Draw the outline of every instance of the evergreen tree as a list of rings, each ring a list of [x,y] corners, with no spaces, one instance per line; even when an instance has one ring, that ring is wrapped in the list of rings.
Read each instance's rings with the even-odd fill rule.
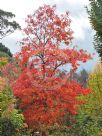
[[[90,8],[89,6],[88,11],[90,22],[93,28],[96,32],[95,37],[94,35],[94,39],[95,43],[94,41],[95,48],[97,51],[102,61],[102,0],[89,0],[90,2]]]
[[[10,12],[7,12],[0,9],[0,39],[1,39],[8,35],[12,33],[18,28],[20,28],[19,24],[15,21],[11,21],[10,19],[11,19],[16,16]]]

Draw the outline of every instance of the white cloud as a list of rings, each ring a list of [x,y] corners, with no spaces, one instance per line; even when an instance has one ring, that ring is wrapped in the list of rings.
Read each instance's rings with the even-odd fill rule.
[[[86,17],[85,12],[84,5],[86,5],[90,2],[87,0],[7,0],[9,1],[5,0],[0,0],[0,8],[6,10],[6,11],[10,11],[14,13],[15,15],[16,13],[16,20],[22,25],[24,24],[26,16],[27,16],[27,14],[33,13],[33,11],[37,9],[40,6],[44,4],[49,4],[54,5],[52,4],[57,4],[58,8],[57,11],[59,12],[63,12],[67,10],[69,10],[72,14],[71,13],[72,19],[72,29],[74,30],[75,34],[74,33],[75,38],[78,38],[83,39],[84,37],[84,28],[85,30],[88,26],[89,27],[87,15]],[[80,14],[80,11],[82,8],[82,12]]]
[[[71,13],[72,25],[71,25],[74,32],[74,37],[76,38],[80,38],[81,40],[85,38],[85,31],[83,30],[90,28],[90,26],[88,20],[88,16],[87,18],[86,12],[84,8],[84,5],[86,5],[90,2],[87,0],[7,0],[9,1],[5,0],[0,0],[0,8],[6,10],[6,11],[10,11],[14,13],[15,15],[16,13],[16,19],[22,26],[25,22],[25,19],[27,15],[28,14],[33,13],[33,11],[37,9],[40,6],[44,4],[52,4],[50,5],[56,4],[58,8],[57,9],[58,12],[61,13],[67,10],[69,10]],[[13,34],[11,37],[8,38],[13,38]],[[19,35],[19,33],[17,37],[21,37]],[[17,33],[15,33],[16,34],[17,36]],[[16,40],[16,35],[15,37]]]
[[[57,9],[57,10],[59,13],[64,12],[67,10],[70,10],[71,13],[72,25],[71,25],[74,32],[74,37],[78,39],[83,40],[85,37],[85,29],[86,29],[90,28],[89,21],[88,23],[88,18],[86,14],[86,12],[84,8],[84,5],[86,5],[90,2],[87,0],[7,0],[0,0],[0,8],[4,10],[13,12],[16,16],[16,20],[21,24],[19,25],[24,25],[27,14],[33,13],[33,11],[37,9],[40,6],[44,4],[52,4],[50,5],[56,4],[58,8]],[[6,39],[4,41],[8,39],[14,39],[12,36],[16,37],[15,38],[15,41],[19,39],[21,35],[18,33],[14,33],[14,34]]]
[[[85,5],[89,4],[89,0],[67,0],[67,2],[75,5]]]
[[[71,17],[72,21],[72,22],[71,26],[73,31],[74,31],[74,36],[75,38],[84,40],[85,38],[85,30],[87,30],[91,28],[89,21],[87,17],[84,16],[86,15],[82,16],[84,15],[80,15],[77,19],[77,17]]]

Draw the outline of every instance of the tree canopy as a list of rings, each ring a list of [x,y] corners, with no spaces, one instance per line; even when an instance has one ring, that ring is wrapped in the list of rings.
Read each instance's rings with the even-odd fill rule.
[[[13,14],[14,13],[4,11],[0,9],[0,39],[1,39],[10,34],[14,32],[14,30],[17,30],[15,29],[20,28],[19,24],[15,21],[10,20],[16,16]]]

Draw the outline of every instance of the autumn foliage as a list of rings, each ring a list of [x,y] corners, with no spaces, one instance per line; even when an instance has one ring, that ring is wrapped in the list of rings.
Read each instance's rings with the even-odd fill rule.
[[[90,93],[90,89],[83,89],[80,85],[73,81],[68,81],[69,74],[66,69],[63,74],[61,71],[61,68],[66,65],[70,64],[73,70],[77,69],[79,65],[79,62],[85,62],[89,59],[91,59],[91,57],[87,52],[82,49],[78,51],[75,47],[71,47],[70,43],[72,42],[73,37],[73,33],[70,27],[71,20],[70,20],[68,12],[59,16],[55,13],[56,6],[45,5],[36,10],[34,14],[28,16],[26,20],[26,27],[23,31],[26,35],[24,39],[23,39],[21,43],[22,47],[21,51],[16,55],[16,59],[21,70],[21,71],[15,82],[12,82],[12,86],[15,97],[16,95],[19,99],[19,106],[22,110],[26,121],[31,129],[32,128],[43,125],[62,124],[65,116],[70,114],[74,115],[77,114],[78,105],[84,103],[78,99],[78,95],[86,95]],[[69,120],[69,116],[67,116],[66,120]]]

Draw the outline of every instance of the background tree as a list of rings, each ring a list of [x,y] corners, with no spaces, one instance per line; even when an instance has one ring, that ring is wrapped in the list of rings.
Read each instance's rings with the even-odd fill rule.
[[[4,46],[1,42],[0,45],[0,52],[1,56],[0,54],[1,57],[3,53],[8,55],[8,57],[12,57],[12,53],[11,53],[9,48],[7,47],[5,47],[5,44]]]
[[[14,97],[10,88],[6,86],[6,87],[3,88],[3,84],[4,84],[3,78],[0,78],[0,135],[5,136],[15,136],[19,135],[20,136],[21,131],[24,127],[24,118],[22,114],[15,108],[16,99]],[[1,83],[2,80],[2,85]]]
[[[7,36],[12,33],[17,29],[20,28],[19,24],[15,21],[10,20],[14,17],[16,16],[10,12],[7,12],[0,9],[0,40],[6,36]],[[3,56],[3,59],[5,56],[7,60],[8,57],[8,60],[11,60],[12,54],[8,48],[6,47],[0,42],[0,56],[1,60]],[[2,66],[2,63],[6,62],[4,61],[0,61],[0,65]]]
[[[85,97],[83,96],[81,96],[81,99],[85,101],[86,103],[85,105],[81,106],[80,110],[78,116],[77,114],[76,122],[73,126],[70,131],[69,130],[71,136],[76,136],[77,133],[77,136],[97,136],[95,135],[99,136],[102,135],[102,99],[101,101],[102,95],[102,66],[101,62],[97,64],[94,69],[89,75],[88,82],[87,86],[93,89],[92,93]]]
[[[70,71],[70,75],[69,79],[72,80],[73,80],[80,84],[81,86],[86,87],[87,85],[88,76],[88,72],[84,69],[82,70],[78,73],[75,73],[77,72],[72,70]]]
[[[7,12],[0,9],[0,39],[1,39],[10,34],[14,32],[14,30],[17,30],[15,29],[20,28],[19,24],[15,21],[9,20],[11,19],[16,16],[10,12]]]
[[[101,99],[102,93],[102,83],[101,85],[102,81],[102,66],[101,62],[99,63],[97,63],[95,68],[91,74],[90,75],[88,81],[88,86],[93,89],[93,93],[86,97],[86,101],[88,101],[88,105],[85,106],[85,111],[89,114],[95,118],[97,117],[98,120],[98,114],[100,119],[101,119],[102,114],[101,110],[102,112],[102,103]]]
[[[79,79],[79,74],[77,73],[75,72],[77,71],[71,70],[70,71],[70,75],[69,79],[72,80],[76,81],[77,83]]]
[[[7,64],[9,63],[7,62],[10,62],[13,58],[12,59],[12,54],[9,49],[10,48],[5,47],[1,42],[0,45],[0,75],[2,75],[1,69]]]
[[[79,81],[80,85],[84,86],[82,87],[87,87],[88,76],[90,75],[88,73],[84,68],[81,72],[80,70],[79,77]]]
[[[102,0],[89,0],[90,2],[90,8],[89,6],[88,11],[90,22],[92,26],[96,33],[94,39],[95,39],[95,43],[94,44],[97,51],[98,52],[101,59],[102,61]]]
[[[59,16],[55,13],[56,6],[52,7],[48,5],[44,5],[44,6],[39,8],[33,15],[28,15],[26,20],[27,26],[24,30],[26,37],[22,40],[21,45],[22,43],[22,48],[20,52],[16,55],[16,59],[21,70],[21,72],[17,78],[13,83],[12,86],[14,95],[20,99],[19,108],[22,109],[24,116],[29,127],[34,130],[39,129],[42,133],[42,135],[47,135],[44,130],[45,128],[55,124],[61,125],[66,122],[65,125],[69,125],[70,115],[76,115],[78,108],[78,104],[82,104],[82,102],[76,98],[80,95],[86,95],[90,93],[90,89],[83,89],[80,85],[73,81],[68,81],[69,74],[66,70],[64,75],[60,68],[60,67],[64,65],[71,64],[73,70],[76,70],[79,65],[78,62],[85,62],[92,57],[89,54],[83,50],[78,50],[75,48],[70,48],[70,44],[73,38],[72,33],[73,35],[72,29],[71,31],[70,25],[71,21],[67,12]],[[63,43],[67,47],[63,49]]]

